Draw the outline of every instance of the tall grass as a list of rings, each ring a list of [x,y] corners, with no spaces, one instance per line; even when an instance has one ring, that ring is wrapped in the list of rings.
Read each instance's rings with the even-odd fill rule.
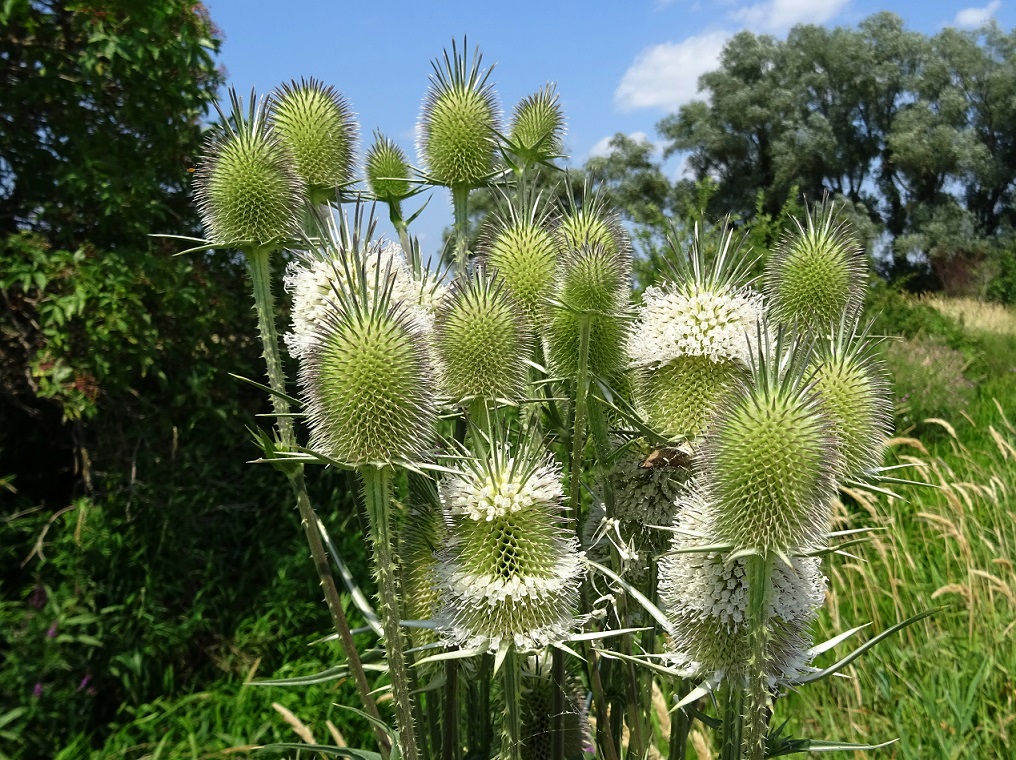
[[[897,498],[851,490],[837,507],[840,528],[872,527],[877,529],[868,546],[855,557],[837,557],[830,562],[831,585],[820,633],[826,636],[870,620],[875,633],[919,611],[944,604],[945,608],[875,649],[847,670],[848,676],[791,698],[788,713],[812,716],[801,729],[806,733],[862,741],[900,736],[887,756],[903,758],[999,758],[1016,756],[1016,496],[1016,430],[999,405],[986,433],[993,446],[971,449],[962,443],[963,433],[944,421],[933,421],[948,435],[949,451],[936,456],[914,438],[895,438],[891,448],[898,462],[915,464],[908,477],[920,484],[896,486]]]

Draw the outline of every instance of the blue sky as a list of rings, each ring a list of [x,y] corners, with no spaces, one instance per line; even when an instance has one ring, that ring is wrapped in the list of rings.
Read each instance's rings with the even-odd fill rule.
[[[335,86],[350,102],[360,121],[361,156],[377,128],[402,145],[415,162],[414,128],[427,87],[431,61],[455,39],[467,34],[470,49],[479,44],[485,65],[495,64],[492,78],[506,115],[518,100],[549,82],[556,82],[567,119],[566,149],[577,166],[602,149],[616,131],[656,139],[654,126],[658,120],[695,96],[698,75],[715,67],[725,40],[741,29],[783,37],[798,22],[851,27],[874,12],[889,10],[902,17],[908,29],[931,35],[945,26],[974,27],[994,18],[1005,30],[1016,25],[1016,2],[996,0],[903,0],[877,3],[860,0],[625,0],[469,2],[428,0],[385,0],[372,2],[336,0],[204,0],[212,17],[226,37],[219,60],[228,72],[228,84],[247,94],[253,86],[262,95],[281,83],[312,76]],[[439,188],[415,228],[425,253],[434,253],[451,215],[448,193]]]

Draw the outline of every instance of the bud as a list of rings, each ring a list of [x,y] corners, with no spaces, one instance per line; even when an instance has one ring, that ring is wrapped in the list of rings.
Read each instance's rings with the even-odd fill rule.
[[[787,554],[820,544],[827,530],[839,459],[831,428],[816,394],[804,376],[807,353],[796,344],[787,345],[782,333],[773,344],[761,334],[750,383],[740,392],[729,394],[719,407],[701,443],[701,488],[716,514],[715,529],[720,542],[732,544],[737,550]]]
[[[616,214],[610,211],[602,194],[587,192],[585,200],[581,206],[572,201],[570,210],[562,216],[558,230],[562,248],[573,251],[586,247],[601,247],[609,254],[616,255],[630,263],[631,246]]]
[[[583,571],[577,541],[564,524],[561,512],[562,489],[560,468],[534,444],[489,443],[487,455],[483,460],[468,459],[458,465],[456,474],[443,477],[440,492],[450,529],[445,547],[439,555],[438,582],[442,600],[442,631],[448,642],[469,648],[485,646],[492,652],[510,644],[521,650],[538,649],[565,639],[577,622],[578,591]]]
[[[540,91],[524,98],[517,104],[513,112],[510,131],[510,140],[514,149],[519,152],[524,159],[531,161],[545,161],[559,155],[563,151],[564,117],[559,102],[559,97],[553,85],[549,83]]]
[[[464,50],[460,57],[453,40],[451,58],[445,50],[443,61],[432,62],[434,71],[418,125],[418,148],[431,179],[438,184],[450,187],[473,187],[493,172],[499,114],[492,85],[487,82],[491,70],[480,71],[482,57],[477,49],[471,63],[467,63]]]
[[[486,265],[500,278],[523,310],[531,326],[540,326],[545,322],[548,311],[546,300],[552,294],[559,253],[557,238],[550,232],[552,220],[548,211],[540,210],[538,201],[521,206],[506,198],[486,226],[481,244]]]
[[[522,741],[520,752],[522,760],[551,760],[553,756],[554,720],[554,697],[558,687],[552,679],[552,660],[548,651],[525,658],[525,671],[521,680],[521,701],[520,708],[522,723],[521,733]],[[581,758],[589,740],[587,733],[587,718],[584,700],[585,691],[580,680],[572,672],[565,670],[564,696],[564,758]]]
[[[795,323],[824,330],[831,324],[837,324],[844,315],[849,319],[856,317],[862,305],[867,266],[863,250],[845,221],[836,222],[835,205],[826,200],[811,210],[807,217],[805,228],[795,219],[796,229],[783,235],[767,263],[765,277],[765,292],[771,317],[779,324],[790,325]]]
[[[520,312],[502,284],[493,282],[478,268],[474,273],[458,280],[438,313],[436,323],[436,345],[441,362],[442,390],[449,398],[457,402],[467,398],[519,400],[524,397],[528,379],[528,366],[526,362],[531,352],[531,335]]]
[[[294,156],[297,172],[310,190],[312,202],[322,202],[335,196],[335,189],[351,182],[353,178],[358,127],[348,101],[332,87],[312,78],[284,85],[271,98],[270,115],[273,130]]]
[[[263,102],[254,103],[253,92],[246,116],[240,98],[231,90],[232,114],[228,118],[220,112],[222,123],[206,140],[203,160],[196,171],[195,196],[206,234],[212,242],[241,247],[264,245],[299,234],[300,211],[306,186],[294,170],[292,155],[268,128]]]
[[[409,196],[412,191],[408,180],[410,168],[404,152],[397,144],[379,132],[375,132],[375,141],[367,153],[365,164],[365,169],[367,184],[374,196],[385,202],[397,202]]]
[[[353,263],[353,283],[349,291],[335,289],[335,310],[326,313],[301,361],[300,376],[311,434],[310,447],[336,460],[356,466],[421,458],[433,437],[435,424],[435,406],[428,333],[406,305],[393,302],[393,277],[383,280],[380,271],[371,278],[365,260],[359,255]]]

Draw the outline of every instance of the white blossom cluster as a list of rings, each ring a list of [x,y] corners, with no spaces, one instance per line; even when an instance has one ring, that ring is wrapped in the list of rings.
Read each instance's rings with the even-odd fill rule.
[[[524,477],[519,477],[520,473],[515,472],[516,460],[507,453],[502,451],[499,465],[485,470],[480,466],[444,480],[442,484],[442,499],[452,515],[465,515],[474,520],[484,520],[488,521],[529,508],[538,503],[554,503],[562,495],[559,470],[549,465],[542,465]]]
[[[651,367],[664,365],[681,356],[706,356],[714,361],[735,360],[747,363],[751,349],[749,339],[755,332],[757,323],[763,312],[761,295],[745,289],[712,291],[693,283],[680,287],[672,284],[647,288],[636,325],[632,331],[628,346],[631,367]]]
[[[495,443],[486,459],[467,461],[441,482],[440,493],[449,527],[444,547],[438,554],[437,583],[442,604],[438,617],[441,635],[458,646],[496,650],[510,643],[522,650],[538,649],[565,638],[577,621],[578,589],[584,568],[577,540],[567,529],[559,512],[562,493],[560,469],[550,460],[526,451],[515,455],[505,443]]]
[[[660,571],[660,597],[672,625],[672,658],[675,666],[689,676],[716,680],[745,662],[747,656],[746,623],[748,601],[747,558],[726,559],[726,552],[702,550],[716,543],[711,528],[711,509],[695,486],[691,484],[678,501],[679,516],[670,554],[662,561]],[[769,613],[773,633],[770,645],[770,685],[795,678],[807,669],[809,660],[807,630],[824,601],[826,584],[818,558],[792,557],[789,566],[778,558],[773,566]]]
[[[349,292],[353,284],[348,279],[357,277],[354,261],[339,245],[329,245],[325,249],[298,257],[288,265],[284,278],[284,288],[292,295],[291,330],[283,336],[289,355],[298,358],[305,357],[315,344],[319,328],[327,314],[336,310],[339,297],[337,291]],[[405,304],[411,316],[425,330],[432,329],[435,307],[448,289],[427,272],[421,279],[414,278],[399,244],[380,239],[370,244],[363,258],[368,293],[376,287],[391,287],[392,304]]]

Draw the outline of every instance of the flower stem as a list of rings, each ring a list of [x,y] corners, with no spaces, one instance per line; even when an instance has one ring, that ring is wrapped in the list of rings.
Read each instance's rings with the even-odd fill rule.
[[[719,760],[740,760],[741,755],[742,731],[742,709],[744,689],[738,678],[737,682],[728,681],[724,695],[724,706],[720,731],[721,743]]]
[[[452,190],[454,215],[455,249],[455,266],[456,274],[460,276],[465,273],[468,256],[468,202],[469,190],[468,186],[453,186]]]
[[[372,718],[381,719],[355,645],[317,524],[318,520],[309,499],[302,465],[293,463],[285,470],[296,499],[301,522],[335,630],[339,636],[364,709]],[[278,393],[272,394],[273,408],[276,414],[277,437],[282,450],[293,450],[296,444],[295,433],[286,398],[277,394],[285,393],[285,383],[274,316],[274,300],[271,288],[270,261],[270,249],[264,248],[248,252],[247,256],[251,277],[256,310],[270,387]],[[374,728],[383,757],[387,760],[389,749],[388,738],[380,728]]]
[[[401,617],[391,521],[391,468],[367,466],[360,469],[374,553],[375,574],[378,586],[378,611],[381,618],[396,718],[402,756],[407,760],[419,759],[401,626]]]
[[[747,561],[746,574],[748,586],[748,607],[746,615],[749,659],[746,672],[747,680],[743,707],[744,721],[743,738],[743,755],[746,760],[764,760],[766,752],[766,736],[772,707],[768,679],[768,662],[771,631],[769,610],[772,591],[773,558],[770,553],[752,555]]]
[[[504,709],[502,732],[502,745],[501,760],[521,760],[521,710],[520,663],[513,644],[509,650],[502,665]]]

